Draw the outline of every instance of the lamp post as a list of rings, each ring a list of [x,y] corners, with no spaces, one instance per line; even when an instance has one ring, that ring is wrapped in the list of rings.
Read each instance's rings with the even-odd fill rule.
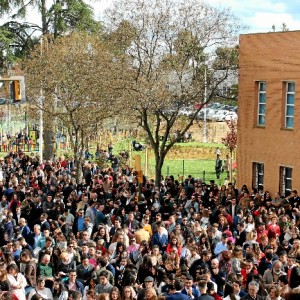
[[[204,81],[204,97],[203,118],[203,143],[206,143],[207,141],[207,121],[206,110],[207,92],[207,70],[205,66]]]
[[[39,154],[40,162],[42,165],[43,161],[43,130],[44,132],[43,125],[43,91],[41,87],[40,91],[39,104],[40,105],[39,118],[40,118],[39,123],[40,130],[39,131]],[[41,57],[43,54],[43,34],[41,37],[41,47],[40,51]]]

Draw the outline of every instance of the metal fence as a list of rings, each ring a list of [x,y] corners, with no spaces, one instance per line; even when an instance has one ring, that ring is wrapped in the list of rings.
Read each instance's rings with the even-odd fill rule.
[[[219,179],[216,178],[215,167],[215,160],[209,159],[197,159],[199,160],[191,159],[183,159],[179,160],[165,160],[162,171],[163,176],[173,175],[175,179],[188,177],[186,176],[191,175],[195,178],[201,178],[203,181],[208,182],[211,180],[214,180],[220,183],[225,181],[227,177],[226,171],[222,172]],[[151,177],[155,175],[155,166],[153,161],[150,161],[147,170],[145,164],[141,167],[146,171],[147,175]]]

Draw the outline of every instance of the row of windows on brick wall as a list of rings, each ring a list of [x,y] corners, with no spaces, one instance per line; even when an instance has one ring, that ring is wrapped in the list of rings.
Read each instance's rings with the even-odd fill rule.
[[[280,191],[279,191],[282,196],[284,196],[292,191],[292,173],[293,169],[289,167],[281,166],[280,165],[279,174],[279,187]],[[265,174],[264,163],[254,162],[252,164],[252,187],[258,190],[262,190],[263,192],[264,186],[264,176]]]
[[[295,83],[293,82],[286,82],[285,85],[285,128],[292,129],[294,128],[294,113],[295,91]],[[258,83],[258,119],[257,121],[259,126],[265,126],[266,124],[266,101],[267,85],[265,81],[262,81]]]

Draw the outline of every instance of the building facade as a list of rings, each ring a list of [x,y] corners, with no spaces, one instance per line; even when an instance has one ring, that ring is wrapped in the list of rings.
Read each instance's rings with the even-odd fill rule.
[[[272,193],[279,192],[283,195],[290,190],[300,190],[300,30],[291,32],[274,32],[259,34],[248,34],[240,36],[239,80],[238,120],[238,140],[237,163],[238,169],[237,184],[240,188],[244,183],[250,188],[259,188]]]

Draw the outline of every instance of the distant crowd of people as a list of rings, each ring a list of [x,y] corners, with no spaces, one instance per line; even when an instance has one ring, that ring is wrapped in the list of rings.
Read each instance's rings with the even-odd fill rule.
[[[300,198],[296,190],[283,196],[275,191],[271,192],[243,186],[238,189],[231,183],[219,186],[212,179],[209,183],[189,175],[181,182],[170,176],[161,179],[160,185],[156,186],[154,180],[144,177],[142,183],[138,183],[135,170],[127,166],[120,167],[116,164],[109,168],[102,169],[94,162],[87,163],[82,169],[83,177],[77,180],[76,164],[72,158],[57,157],[52,161],[41,161],[33,155],[28,156],[22,152],[10,152],[0,163],[2,178],[0,184],[0,299],[30,300],[39,299],[69,300],[73,299],[94,300],[217,300],[221,299],[230,300],[293,300],[300,296]],[[113,147],[109,145],[108,156],[113,157]]]
[[[0,152],[7,152],[16,150],[16,151],[20,150],[21,147],[23,151],[34,151],[36,147],[36,143],[25,131],[21,131],[14,135],[6,134],[2,134],[0,137]]]

